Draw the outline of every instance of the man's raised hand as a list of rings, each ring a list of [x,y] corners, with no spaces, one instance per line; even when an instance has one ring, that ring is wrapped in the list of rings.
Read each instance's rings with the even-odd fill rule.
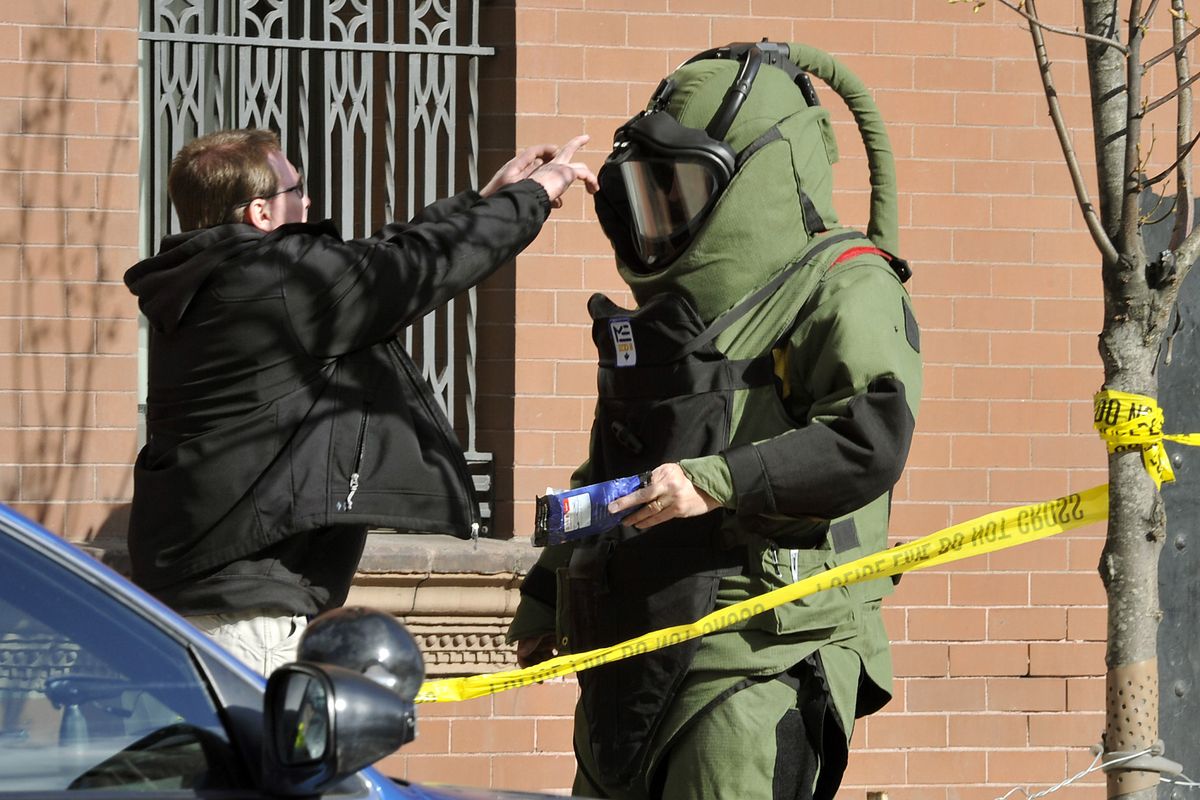
[[[584,134],[573,138],[561,147],[545,144],[532,146],[524,149],[500,169],[480,192],[482,196],[487,197],[504,186],[528,178],[535,180],[545,189],[553,207],[561,207],[561,197],[573,182],[582,181],[590,194],[599,190],[596,176],[586,164],[572,160],[577,150],[589,141],[589,136]]]
[[[582,181],[590,194],[594,194],[599,189],[597,177],[587,165],[582,162],[572,161],[575,152],[591,138],[586,133],[573,138],[556,151],[550,160],[533,170],[529,177],[541,184],[545,189],[553,207],[557,208],[562,205],[561,197],[574,181]]]

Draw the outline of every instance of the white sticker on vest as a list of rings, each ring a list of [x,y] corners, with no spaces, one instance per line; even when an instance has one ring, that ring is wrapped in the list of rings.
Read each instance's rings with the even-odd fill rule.
[[[628,318],[612,318],[610,322],[610,332],[613,339],[615,350],[615,366],[620,367],[635,366],[637,360],[636,349],[631,322]]]
[[[586,527],[591,524],[591,501],[588,494],[584,493],[578,495],[562,498],[563,516],[563,532],[569,532]]]

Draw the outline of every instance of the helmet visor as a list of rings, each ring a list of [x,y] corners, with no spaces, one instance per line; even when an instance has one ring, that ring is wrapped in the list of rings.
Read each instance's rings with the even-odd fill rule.
[[[723,178],[711,162],[650,157],[624,159],[618,166],[628,203],[634,243],[645,266],[650,269],[669,262],[685,248],[702,225],[722,188]]]

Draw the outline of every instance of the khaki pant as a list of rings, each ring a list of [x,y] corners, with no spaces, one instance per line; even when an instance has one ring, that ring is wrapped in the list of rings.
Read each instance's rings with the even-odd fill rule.
[[[263,610],[250,610],[243,612],[188,616],[186,619],[251,668],[266,676],[281,665],[295,660],[298,643],[308,621],[304,616],[264,616]]]

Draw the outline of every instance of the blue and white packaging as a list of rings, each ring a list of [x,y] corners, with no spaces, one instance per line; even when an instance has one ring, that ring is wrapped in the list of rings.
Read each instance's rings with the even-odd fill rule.
[[[610,503],[643,487],[649,481],[649,473],[615,479],[560,492],[548,491],[546,495],[536,497],[535,526],[532,545],[539,547],[586,538],[613,528],[626,516],[641,506],[636,506],[614,515],[607,510]]]

